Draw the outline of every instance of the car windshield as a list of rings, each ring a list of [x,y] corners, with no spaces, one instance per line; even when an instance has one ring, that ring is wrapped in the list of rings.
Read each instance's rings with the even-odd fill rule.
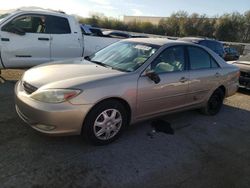
[[[101,65],[122,71],[127,72],[132,72],[139,68],[142,64],[144,64],[146,60],[154,54],[159,47],[159,46],[141,43],[135,42],[121,41],[123,42],[118,42],[111,45],[101,50],[88,58],[88,60]]]

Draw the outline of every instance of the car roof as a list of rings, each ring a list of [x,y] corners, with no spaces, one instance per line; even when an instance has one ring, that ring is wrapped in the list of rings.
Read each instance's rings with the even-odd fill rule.
[[[206,41],[210,41],[220,43],[220,41],[213,39],[209,38],[195,37],[182,37],[184,38],[180,38],[177,40],[181,40],[193,42]]]
[[[47,14],[57,16],[66,17],[70,17],[70,15],[68,15],[61,11],[58,11],[50,9],[37,8],[36,7],[34,8],[27,7],[26,9],[25,7],[23,8],[17,9],[11,12],[10,11],[10,15],[22,13],[24,14],[28,13],[26,14]]]
[[[183,41],[173,40],[165,38],[131,38],[129,39],[125,39],[125,41],[129,41],[134,42],[143,43],[155,45],[162,46],[168,44],[173,44],[171,45],[180,44],[189,44],[193,45],[193,43],[187,41]]]

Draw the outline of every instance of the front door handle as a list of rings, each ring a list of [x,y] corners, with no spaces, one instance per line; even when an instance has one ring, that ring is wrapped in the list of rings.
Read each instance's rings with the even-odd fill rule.
[[[184,83],[188,81],[188,78],[184,77],[182,77],[179,81],[179,82]]]
[[[50,39],[49,38],[39,37],[38,40],[45,41],[49,41]]]

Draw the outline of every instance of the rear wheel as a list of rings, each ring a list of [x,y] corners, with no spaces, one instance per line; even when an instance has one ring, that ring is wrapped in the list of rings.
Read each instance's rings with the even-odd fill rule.
[[[112,142],[118,138],[121,134],[124,128],[127,124],[128,122],[127,113],[123,105],[118,101],[114,100],[109,100],[111,101],[106,101],[99,104],[92,109],[88,115],[83,126],[83,134],[87,139],[87,140],[96,145],[104,145]]]
[[[205,107],[201,109],[202,113],[208,115],[216,115],[220,110],[223,104],[224,96],[225,95],[222,89],[218,88],[220,89],[215,90],[214,92],[209,99]]]

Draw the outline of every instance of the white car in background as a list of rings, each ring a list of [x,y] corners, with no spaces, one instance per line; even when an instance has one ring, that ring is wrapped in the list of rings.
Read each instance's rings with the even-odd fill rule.
[[[0,69],[7,68],[18,68],[31,67],[42,63],[60,60],[64,59],[75,58],[84,56],[88,56],[105,47],[121,39],[92,36],[83,35],[79,24],[75,17],[61,12],[41,9],[23,9],[12,12],[0,21]]]

